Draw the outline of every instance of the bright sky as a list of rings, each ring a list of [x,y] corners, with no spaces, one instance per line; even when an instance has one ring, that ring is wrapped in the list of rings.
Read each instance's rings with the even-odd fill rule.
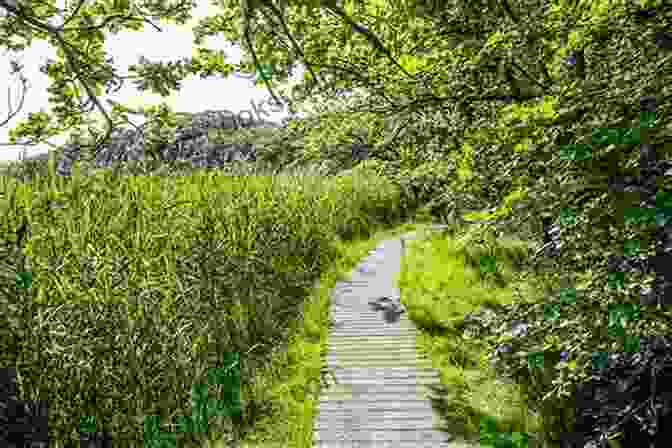
[[[252,79],[245,79],[232,75],[225,79],[220,76],[202,79],[198,76],[190,76],[183,81],[181,90],[164,99],[160,95],[137,91],[128,79],[118,92],[100,97],[101,102],[109,112],[111,107],[106,103],[107,98],[128,105],[155,105],[164,100],[179,112],[197,112],[210,109],[231,111],[234,115],[246,110],[254,114],[251,101],[258,105],[270,97],[265,87],[255,87]],[[108,35],[105,46],[108,57],[113,55],[118,73],[123,76],[129,74],[128,65],[137,63],[139,55],[143,55],[153,62],[177,60],[184,57],[192,57],[193,37],[192,29],[200,18],[217,11],[208,1],[199,0],[199,6],[194,9],[192,20],[183,26],[154,21],[164,32],[160,32],[148,25],[140,32],[124,31],[115,36]],[[43,41],[35,41],[25,52],[11,53],[4,49],[0,60],[0,122],[5,120],[10,112],[7,108],[8,93],[5,86],[10,86],[12,110],[18,106],[22,89],[18,75],[10,76],[10,56],[24,66],[22,72],[29,82],[24,105],[20,113],[0,129],[0,143],[9,143],[8,131],[26,118],[30,112],[37,112],[42,108],[49,113],[47,90],[49,83],[47,75],[40,73],[39,68],[47,58],[56,59],[56,50]],[[204,46],[214,50],[225,50],[228,63],[239,63],[240,53],[238,46],[226,45],[221,36],[205,38]],[[21,159],[24,147],[0,145],[0,161]],[[274,112],[267,106],[263,106],[270,116],[262,118],[275,123],[288,116],[286,105],[281,112]],[[50,146],[42,145],[39,147],[25,147],[27,156],[47,152]],[[143,116],[129,115],[129,119],[138,126],[143,123]],[[66,136],[58,136],[50,139],[51,143],[59,145],[65,142]],[[295,73],[294,79],[300,79],[304,72],[301,66]],[[65,0],[56,0],[56,7],[64,9]],[[53,19],[52,25],[60,24],[63,19]],[[242,116],[248,118],[246,111]]]

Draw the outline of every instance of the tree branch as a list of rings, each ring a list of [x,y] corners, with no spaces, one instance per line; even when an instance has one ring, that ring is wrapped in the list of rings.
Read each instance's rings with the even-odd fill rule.
[[[262,0],[262,2],[268,6],[273,12],[279,20],[283,29],[287,36],[290,40],[295,50],[300,57],[306,65],[307,69],[311,74],[314,79],[318,82],[321,82],[319,77],[317,75],[313,70],[311,64],[309,64],[305,61],[305,57],[301,49],[289,30],[283,17],[283,11],[278,10],[278,8],[273,4],[271,0]],[[266,12],[262,10],[262,14]]]
[[[6,0],[0,0],[0,5],[14,14],[22,21],[39,29],[45,30],[57,40],[66,56],[66,62],[76,77],[84,87],[91,100],[101,113],[109,126],[108,132],[103,140],[96,144],[94,151],[99,149],[112,133],[113,123],[102,106],[81,72],[77,68],[74,63],[76,59],[73,54],[68,44],[61,35],[61,32],[48,24],[41,23],[23,13],[20,6],[14,7],[8,4]]]
[[[17,108],[16,111],[12,112],[11,97],[11,91],[9,85],[7,89],[8,95],[8,116],[6,120],[0,122],[0,127],[4,126],[10,121],[19,113],[23,106],[25,101],[25,95],[28,89],[27,85],[28,83],[27,77],[26,79],[21,73],[20,78],[22,86],[22,93],[20,103]],[[11,60],[12,70],[12,74],[19,73],[23,67],[16,62],[17,61]]]
[[[329,2],[324,2],[326,10],[339,17],[349,25],[355,31],[365,36],[370,43],[372,43],[375,49],[381,52],[395,65],[408,77],[412,78],[413,76],[408,73],[392,56],[390,52],[384,47],[379,38],[374,35],[373,33],[363,26],[356,23],[341,9],[335,5],[335,0],[329,0]]]

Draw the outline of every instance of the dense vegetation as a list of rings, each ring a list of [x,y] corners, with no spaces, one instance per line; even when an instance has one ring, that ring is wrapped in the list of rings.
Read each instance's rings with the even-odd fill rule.
[[[563,251],[547,268],[537,270],[549,295],[574,284],[581,297],[563,309],[562,319],[544,319],[545,307],[522,303],[507,314],[527,320],[534,331],[520,341],[523,356],[511,358],[503,368],[525,385],[529,400],[539,402],[549,417],[571,399],[574,386],[588,378],[595,351],[624,351],[625,338],[609,338],[610,306],[639,303],[639,290],[654,280],[648,273],[628,273],[621,288],[612,288],[608,265],[609,256],[624,254],[624,241],[638,241],[641,254],[655,253],[655,225],[647,222],[629,224],[620,218],[626,208],[640,206],[637,194],[616,194],[609,186],[611,177],[633,175],[640,167],[640,140],[593,142],[596,129],[639,129],[640,139],[655,146],[659,159],[668,158],[670,111],[670,6],[658,0],[543,1],[539,0],[440,1],[425,5],[404,1],[282,2],[243,0],[217,3],[217,15],[203,20],[196,32],[195,46],[208,34],[244,43],[248,57],[241,68],[227,64],[220,55],[200,47],[193,57],[169,66],[143,61],[131,69],[140,88],[167,95],[187,74],[228,75],[237,67],[251,72],[263,62],[273,66],[273,78],[261,80],[274,98],[283,97],[299,107],[304,99],[324,103],[324,110],[304,120],[294,120],[265,143],[261,159],[273,166],[322,165],[325,177],[347,167],[348,156],[338,149],[361,138],[371,145],[370,158],[361,171],[390,188],[370,205],[375,188],[358,190],[333,179],[334,196],[325,195],[322,206],[307,187],[297,187],[294,212],[315,199],[315,223],[303,222],[306,232],[288,237],[293,215],[287,210],[278,234],[304,248],[289,265],[306,266],[317,252],[329,255],[328,244],[338,235],[346,239],[381,224],[395,225],[419,210],[440,221],[459,224],[466,211],[490,210],[477,217],[492,221],[481,241],[490,241],[491,226],[529,241],[541,232],[539,216],[563,218]],[[44,21],[56,13],[51,2],[32,5],[2,1],[0,7],[10,12],[0,20],[0,43],[20,51],[32,39],[47,39],[60,50],[58,59],[44,67],[51,80],[52,113],[38,112],[11,130],[12,138],[31,138],[34,143],[70,130],[90,131],[91,153],[110,135],[104,132],[125,121],[124,107],[116,105],[109,115],[95,96],[121,81],[101,48],[108,31],[143,28],[142,17],[155,16],[182,23],[190,7],[150,3],[141,14],[128,2],[99,2],[67,6],[68,26],[58,29]],[[67,195],[105,188],[111,198],[118,192],[118,205],[152,182],[125,185],[103,175],[87,187],[77,183],[42,189],[31,208],[58,199],[57,191]],[[669,332],[671,315],[665,306],[642,305],[637,320],[626,323],[629,337]],[[527,352],[559,353],[571,346],[572,363],[560,363],[552,378],[537,379],[527,370]],[[274,222],[261,205],[251,206],[241,200],[224,219],[232,235],[240,213],[256,213],[266,235],[270,233]],[[276,93],[296,60],[307,65],[305,81],[292,92]],[[655,126],[643,127],[639,101],[645,97],[655,98]],[[14,210],[4,224],[4,241],[16,241],[23,217]],[[175,117],[166,106],[147,109],[149,119],[169,128]],[[329,218],[333,206],[349,194],[357,197],[345,207],[351,217],[342,222]],[[32,238],[49,238],[48,216],[37,213]],[[564,157],[564,145],[590,144],[590,157]],[[91,223],[76,230],[82,250],[99,229]],[[189,250],[221,238],[223,227],[207,238],[192,232]],[[337,105],[329,101],[337,92],[355,88],[362,93]],[[254,253],[254,244],[227,237],[244,254]],[[93,203],[82,193],[75,202],[95,216]],[[254,345],[251,338],[238,340],[238,352],[247,353]],[[144,214],[161,203],[149,193]],[[16,255],[2,266],[17,275]],[[189,388],[183,383],[175,394],[185,399]],[[670,187],[663,176],[657,179],[660,192]],[[104,116],[103,127],[95,120],[94,110]],[[273,245],[256,247],[267,256]],[[145,235],[137,227],[126,235]],[[145,272],[139,257],[135,272]],[[282,197],[268,192],[271,203]],[[176,274],[167,288],[177,287]],[[109,217],[114,207],[111,202],[105,212]],[[258,181],[259,192],[269,181]],[[549,441],[558,436],[549,430]]]

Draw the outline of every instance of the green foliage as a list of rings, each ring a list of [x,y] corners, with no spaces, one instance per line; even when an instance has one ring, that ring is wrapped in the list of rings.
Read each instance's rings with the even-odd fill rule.
[[[497,432],[528,432],[538,440],[543,423],[540,413],[530,411],[525,396],[518,385],[502,382],[488,365],[488,356],[491,349],[481,334],[474,328],[467,329],[466,315],[483,309],[502,311],[516,299],[516,290],[529,283],[520,281],[520,271],[530,253],[529,245],[523,241],[497,239],[486,226],[471,226],[466,231],[462,229],[452,238],[432,233],[414,242],[405,259],[399,278],[401,296],[412,320],[422,329],[417,342],[420,350],[431,355],[441,373],[446,392],[441,395],[441,415],[450,427],[450,432],[472,438],[480,436],[482,442],[485,438],[479,423],[492,417],[498,429],[489,435],[494,438]],[[487,328],[498,328],[499,313],[491,313],[483,320]],[[494,268],[485,273],[482,260],[489,257],[495,259]]]
[[[224,52],[220,51],[216,52],[212,50],[204,48],[197,48],[196,53],[191,62],[190,69],[191,73],[200,73],[202,79],[215,73],[220,73],[225,76],[232,72],[233,66],[224,62]]]
[[[21,272],[33,273],[31,288],[17,290],[20,284],[3,279],[2,317],[8,319],[16,332],[3,333],[3,346],[17,349],[3,352],[3,364],[18,365],[23,376],[22,395],[40,394],[53,400],[58,411],[50,427],[58,440],[68,440],[67,423],[87,414],[112,425],[116,437],[137,440],[142,426],[133,424],[146,415],[159,415],[165,420],[172,413],[191,415],[186,407],[192,384],[205,381],[198,373],[215,364],[222,347],[246,354],[256,345],[256,356],[243,365],[241,374],[248,415],[255,398],[249,395],[255,386],[255,371],[264,366],[297,314],[308,289],[335,256],[334,235],[344,240],[367,236],[374,230],[397,222],[398,199],[393,184],[365,170],[352,177],[325,182],[324,178],[277,176],[221,176],[198,173],[176,180],[145,176],[112,177],[108,175],[64,180],[53,175],[17,186],[2,178],[4,228],[2,241],[13,232],[22,215],[29,216],[30,237],[20,245],[21,254],[3,253],[3,271],[29,260]],[[34,362],[50,361],[38,370],[23,353],[35,346],[50,347]],[[50,320],[65,333],[40,320],[39,306],[62,307],[64,313],[56,312]],[[95,392],[106,390],[106,397],[118,396],[116,404],[101,406]],[[208,336],[208,350],[194,350],[194,342]],[[25,306],[13,307],[8,299],[19,294]],[[82,368],[82,355],[95,364],[95,369]],[[44,368],[53,373],[46,382],[38,378]],[[155,388],[153,381],[160,376],[165,387]],[[247,421],[238,430],[248,430],[255,422]],[[167,235],[162,225],[167,222],[173,223]],[[104,191],[107,201],[95,200]],[[196,435],[182,434],[185,442]],[[81,384],[93,385],[84,391]]]
[[[404,170],[400,173],[399,180],[403,189],[407,196],[409,203],[416,207],[424,205],[429,207],[433,210],[439,210],[446,213],[449,210],[443,201],[446,195],[450,195],[450,188],[455,171],[454,164],[449,161],[435,161],[433,162],[426,162],[410,170]],[[441,206],[437,205],[441,202]]]
[[[273,78],[264,82],[272,95],[288,77],[292,62],[311,62],[303,81],[295,88],[297,107],[309,102],[330,104],[265,141],[259,156],[267,164],[284,167],[323,166],[328,172],[339,169],[350,155],[343,149],[358,135],[373,147],[366,166],[388,179],[400,191],[403,207],[422,210],[443,221],[472,210],[489,209],[482,217],[509,229],[533,228],[541,213],[557,214],[561,208],[577,209],[577,221],[564,228],[566,245],[554,268],[580,276],[603,268],[608,255],[620,253],[623,239],[642,240],[642,252],[652,252],[651,227],[643,223],[628,227],[615,219],[627,202],[606,190],[606,178],[617,170],[632,171],[638,164],[638,145],[604,145],[593,148],[590,159],[565,160],[559,148],[563,145],[589,144],[594,129],[637,127],[638,98],[649,93],[658,96],[660,126],[647,131],[651,143],[669,142],[669,56],[655,44],[655,33],[664,29],[667,11],[662,1],[533,2],[528,0],[497,2],[452,1],[448,2],[345,2],[342,11],[333,4],[299,0],[288,4],[281,12],[267,3],[253,2],[247,24],[242,23],[241,2],[229,0],[218,3],[215,16],[202,19],[194,31],[195,45],[201,45],[204,36],[218,36],[240,43],[245,24],[253,47],[244,50],[242,65],[228,65],[220,53],[196,47],[193,57],[169,63],[143,61],[131,67],[137,87],[166,96],[180,87],[180,81],[190,74],[227,76],[234,68],[254,72],[259,64],[271,64]],[[148,20],[125,2],[100,2],[82,6],[62,34],[44,25],[56,12],[51,2],[21,9],[21,19],[10,15],[0,18],[0,43],[9,48],[22,49],[34,39],[47,39],[57,50],[57,61],[49,61],[43,68],[50,78],[49,97],[53,110],[36,112],[10,129],[10,140],[33,138],[39,140],[69,132],[99,131],[125,121],[129,110],[117,106],[102,126],[78,103],[85,97],[100,113],[105,111],[95,98],[118,80],[103,49],[107,32],[142,29]],[[584,294],[567,322],[543,321],[542,306],[527,315],[541,334],[558,334],[579,348],[576,372],[558,369],[555,386],[528,384],[532,377],[520,376],[540,402],[558,404],[588,366],[589,352],[603,347],[599,343],[608,305],[630,300],[645,279],[632,277],[622,292],[609,291],[607,277],[595,274],[586,282]],[[148,128],[151,143],[170,137],[175,128],[171,110],[164,108],[146,112],[156,122]],[[183,24],[192,6],[171,7],[161,3],[144,6],[147,14]],[[338,90],[356,88],[366,92],[361,99],[332,104]],[[633,20],[633,9],[656,8],[658,16],[643,23]],[[340,235],[352,235],[368,225],[365,217],[361,223],[339,228]],[[655,328],[660,322],[643,312],[641,328]],[[511,361],[510,369],[523,373],[527,367],[524,359]],[[545,349],[530,338],[526,351]],[[511,98],[511,105],[496,99],[505,95]],[[369,206],[372,213],[380,213],[379,205]],[[74,14],[74,5],[66,6],[67,14]]]
[[[49,114],[41,110],[40,112],[34,113],[29,113],[27,121],[20,124],[16,128],[9,130],[10,143],[15,144],[19,141],[19,138],[30,136],[34,136],[38,138],[49,137],[57,134],[61,130],[59,127],[53,126],[53,119]]]

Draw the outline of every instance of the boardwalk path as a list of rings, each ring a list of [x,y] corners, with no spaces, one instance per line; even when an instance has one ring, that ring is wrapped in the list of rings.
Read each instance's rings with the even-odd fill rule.
[[[336,383],[322,393],[314,426],[314,448],[464,448],[478,446],[450,440],[451,436],[435,428],[441,421],[432,409],[427,386],[440,384],[438,372],[431,367],[431,362],[416,351],[415,339],[416,330],[399,303],[399,291],[395,284],[395,275],[400,271],[403,248],[401,239],[408,240],[416,237],[414,232],[395,239],[384,241],[352,271],[351,281],[338,281],[332,295],[331,316],[334,323],[330,333],[327,360],[328,367],[334,374]],[[382,297],[389,299],[375,301]]]

